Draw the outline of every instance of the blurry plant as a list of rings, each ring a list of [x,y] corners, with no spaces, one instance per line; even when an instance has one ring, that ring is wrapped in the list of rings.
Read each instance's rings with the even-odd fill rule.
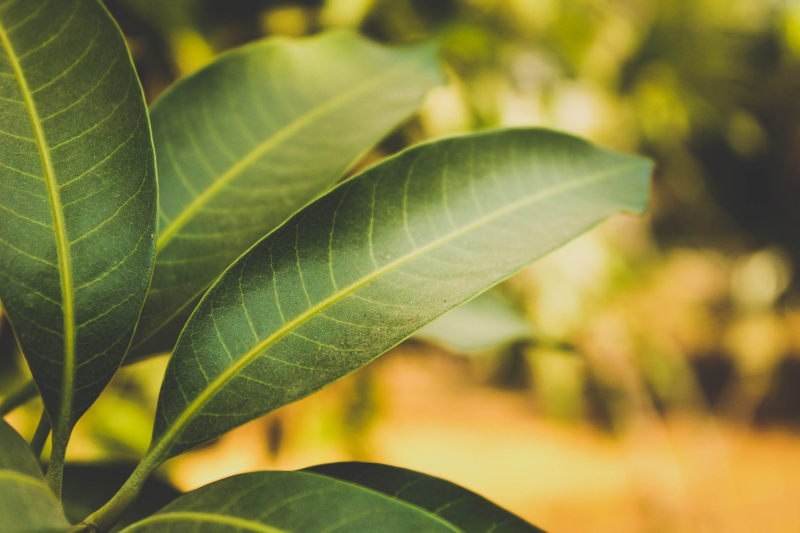
[[[416,145],[331,188],[351,163],[414,110],[424,92],[440,80],[433,47],[424,44],[389,50],[342,31],[303,41],[273,39],[237,49],[175,85],[148,111],[122,35],[98,0],[8,0],[0,3],[0,124],[3,146],[0,240],[3,304],[35,381],[0,409],[3,413],[31,393],[40,393],[45,409],[30,448],[4,421],[0,426],[0,521],[6,531],[66,531],[70,528],[61,506],[66,450],[75,423],[100,394],[121,364],[164,351],[173,352],[162,383],[150,447],[111,500],[73,527],[72,531],[105,531],[116,525],[137,499],[151,473],[165,460],[205,443],[242,424],[314,392],[371,361],[433,319],[502,280],[540,256],[620,210],[641,211],[648,194],[649,161],[605,151],[573,137],[539,129],[497,130]],[[228,478],[179,497],[162,510],[127,526],[125,531],[165,531],[177,528],[315,531],[324,529],[418,531],[537,530],[463,488],[424,475],[388,466],[348,463],[316,467],[304,472],[257,472]],[[68,509],[96,508],[97,492],[77,487],[65,499]],[[36,459],[52,426],[52,449],[44,482]],[[98,470],[72,469],[81,480],[118,478],[118,469]],[[170,491],[144,493],[144,499],[174,496]]]

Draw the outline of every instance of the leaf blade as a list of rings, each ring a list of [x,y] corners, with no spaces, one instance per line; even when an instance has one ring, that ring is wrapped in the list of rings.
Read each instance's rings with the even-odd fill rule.
[[[202,71],[179,83],[153,105],[152,116],[161,184],[161,222],[157,243],[157,259],[153,282],[135,344],[135,356],[171,349],[193,303],[207,286],[239,255],[293,212],[338,179],[352,161],[369,148],[416,108],[424,92],[442,79],[436,66],[435,49],[428,44],[396,49],[382,48],[350,33],[336,32],[305,40],[271,39],[230,52]],[[299,152],[307,157],[302,162],[287,158]]]
[[[152,533],[180,530],[191,525],[196,532],[217,532],[224,526],[261,533],[337,531],[379,531],[388,528],[395,532],[438,531],[446,532],[459,531],[441,519],[421,509],[387,497],[380,493],[324,476],[305,472],[273,472],[265,471],[238,475],[218,481],[182,496],[154,515],[124,529],[124,533]]]
[[[150,456],[167,457],[193,447],[251,419],[308,394],[358,368],[449,309],[516,272],[532,260],[621,209],[641,210],[647,200],[649,161],[603,151],[575,138],[542,130],[508,130],[442,140],[412,148],[346,182],[302,210],[232,265],[201,301],[184,330],[166,372],[159,399]],[[528,174],[522,180],[514,150],[523,152]],[[447,173],[474,179],[451,184],[447,197]]]
[[[70,0],[56,3],[34,0],[27,2],[6,2],[0,9],[0,70],[6,74],[0,83],[1,130],[19,135],[2,139],[8,155],[0,166],[0,187],[3,191],[0,212],[1,279],[0,294],[60,439],[64,441],[75,421],[91,404],[116,370],[129,344],[147,290],[154,254],[156,192],[154,156],[143,95],[122,35],[103,6],[95,0]]]
[[[66,532],[70,526],[63,514],[59,503],[45,483],[36,460],[26,442],[5,422],[0,419],[0,522],[3,526],[3,530],[12,533],[28,533],[34,531],[47,533]]]
[[[448,481],[411,470],[382,464],[357,462],[345,462],[313,466],[303,470],[351,482],[423,508],[442,518],[466,533],[483,533],[490,531],[497,533],[511,533],[516,532],[543,533],[543,531],[475,493]]]

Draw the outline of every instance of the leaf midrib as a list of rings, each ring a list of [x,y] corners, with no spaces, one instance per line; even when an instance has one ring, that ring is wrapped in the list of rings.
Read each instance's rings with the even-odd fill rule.
[[[53,219],[57,250],[62,298],[64,345],[64,358],[62,368],[62,381],[60,410],[54,431],[60,432],[69,431],[68,427],[71,416],[75,358],[74,302],[73,297],[72,276],[66,227],[60,196],[60,191],[50,153],[38,111],[18,57],[10,41],[2,21],[0,21],[0,42],[8,57],[16,78],[27,111],[31,121],[48,191],[49,201]]]
[[[318,118],[353,100],[381,83],[387,78],[406,67],[410,63],[420,60],[417,54],[384,71],[381,75],[372,77],[367,81],[333,97],[321,104],[300,115],[285,125],[264,141],[258,144],[245,156],[223,173],[209,187],[196,197],[192,201],[182,212],[159,233],[156,242],[156,253],[163,249],[172,239],[179,230],[189,222],[191,218],[221,190],[260,158],[295,133]]]
[[[292,330],[310,318],[388,272],[434,249],[475,229],[498,219],[524,207],[600,180],[629,167],[634,167],[638,163],[626,163],[615,167],[545,189],[525,198],[513,202],[458,229],[442,236],[386,264],[342,289],[335,292],[296,317],[283,325],[241,356],[227,369],[220,374],[196,399],[192,401],[152,448],[148,455],[158,461],[162,453],[168,452],[172,441],[180,435],[187,425],[198,413],[204,404],[208,401],[259,354]]]
[[[134,532],[140,527],[160,522],[181,521],[185,521],[213,523],[241,528],[247,531],[258,533],[289,533],[288,530],[275,528],[255,521],[233,516],[206,512],[187,511],[158,513],[157,514],[142,520],[124,529],[122,533],[129,531]]]

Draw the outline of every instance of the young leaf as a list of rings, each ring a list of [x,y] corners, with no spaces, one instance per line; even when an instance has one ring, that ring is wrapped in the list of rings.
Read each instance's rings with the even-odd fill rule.
[[[74,422],[88,408],[117,369],[130,342],[150,278],[153,263],[156,204],[155,161],[143,95],[124,40],[112,19],[98,0],[0,0],[0,141],[3,155],[0,165],[0,295],[54,425],[54,442],[65,443]]]
[[[346,462],[314,466],[304,470],[357,484],[430,511],[465,533],[543,533],[543,531],[482,497],[451,482],[410,470],[381,464],[357,462]]]
[[[303,40],[272,39],[232,51],[170,90],[154,104],[151,115],[158,162],[160,193],[160,217],[154,277],[132,352],[133,358],[172,349],[179,331],[200,294],[240,254],[341,176],[350,163],[416,109],[424,92],[441,80],[433,46],[425,44],[402,48],[383,48],[351,33],[339,32]]]
[[[3,532],[10,533],[48,532],[53,533],[68,530],[70,526],[63,514],[59,503],[45,483],[36,460],[26,443],[10,426],[0,419],[0,524]]]
[[[351,532],[382,531],[417,533],[422,531],[431,533],[459,531],[437,516],[424,510],[370,490],[324,476],[305,472],[257,472],[234,476],[211,484],[182,496],[154,515],[124,529],[122,533],[154,533],[184,531],[216,533],[220,531],[248,531],[264,533],[315,533],[323,531]]]
[[[519,270],[531,261],[619,210],[641,210],[648,197],[649,161],[605,151],[573,137],[544,130],[519,129],[450,138],[414,147],[363,172],[303,209],[235,262],[207,293],[184,328],[166,372],[159,398],[153,438],[147,462],[161,460],[217,437],[228,430],[309,394],[362,366],[438,316]]]

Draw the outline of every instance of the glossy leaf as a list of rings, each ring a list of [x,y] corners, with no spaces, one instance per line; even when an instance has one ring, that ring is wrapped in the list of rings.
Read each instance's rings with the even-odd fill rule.
[[[219,436],[225,431],[311,393],[362,366],[438,316],[522,268],[531,261],[619,210],[641,210],[647,200],[649,161],[605,151],[573,137],[544,130],[504,130],[437,141],[412,148],[365,171],[302,210],[232,265],[202,300],[184,329],[168,366],[158,402],[153,441],[148,460],[165,458]]]
[[[0,529],[5,533],[53,533],[67,531],[70,525],[64,516],[58,501],[46,485],[36,460],[26,442],[7,424],[0,419]]]
[[[123,533],[159,533],[191,531],[195,533],[215,533],[227,531],[271,533],[289,532],[293,533],[390,531],[394,533],[452,532],[457,530],[433,514],[371,490],[320,475],[303,472],[254,472],[221,480],[182,496],[154,515],[124,529]]]
[[[418,107],[424,91],[441,81],[433,46],[425,45],[400,48],[383,48],[353,34],[339,32],[304,40],[271,39],[227,53],[205,69],[178,83],[153,105],[152,120],[160,183],[160,213],[156,268],[135,343],[134,357],[171,350],[187,317],[202,292],[234,259],[304,204],[334,183],[351,163]]]
[[[54,432],[63,443],[76,419],[89,407],[117,369],[129,344],[144,300],[153,264],[156,205],[155,163],[144,98],[124,40],[113,20],[97,0],[0,0],[0,266],[0,296],[54,424]]]
[[[541,533],[543,531],[475,493],[448,481],[410,470],[381,464],[357,462],[343,462],[315,466],[305,470],[363,486],[430,511],[465,533]]]

